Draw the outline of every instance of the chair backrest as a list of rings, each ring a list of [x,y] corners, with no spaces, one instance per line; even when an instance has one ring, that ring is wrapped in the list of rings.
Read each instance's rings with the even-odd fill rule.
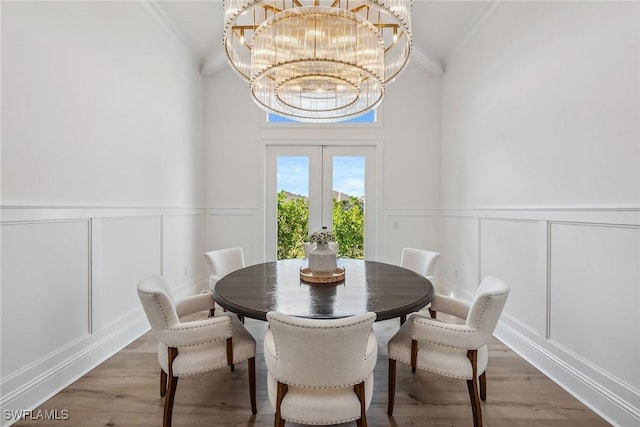
[[[164,330],[180,322],[179,318],[176,312],[175,304],[167,284],[163,277],[156,275],[145,278],[137,284],[137,292],[152,329],[156,332]]]
[[[206,260],[210,271],[210,275],[221,278],[232,272],[245,267],[244,260],[243,249],[239,247],[232,248],[209,251],[204,254]]]
[[[436,264],[440,257],[440,253],[420,249],[410,248],[404,248],[402,251],[400,266],[411,270],[426,277],[434,275]]]
[[[479,345],[487,344],[491,339],[494,331],[507,299],[509,292],[509,286],[501,280],[494,276],[489,275],[483,279],[477,290],[469,310],[466,321],[466,325],[471,327],[480,332],[481,336]]]
[[[272,375],[282,382],[308,388],[338,388],[360,383],[370,375],[373,365],[368,369],[365,358],[369,337],[376,314],[370,313],[339,319],[307,319],[294,317],[270,311],[266,316],[276,344],[276,368]],[[377,353],[370,356],[375,358]]]
[[[316,243],[304,242],[303,246],[304,250],[304,258],[308,258],[311,251],[316,247]],[[329,242],[328,246],[332,249],[338,254],[339,248],[339,243],[337,242]]]

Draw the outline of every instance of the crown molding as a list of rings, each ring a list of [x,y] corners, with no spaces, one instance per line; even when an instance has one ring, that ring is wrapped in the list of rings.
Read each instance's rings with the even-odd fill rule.
[[[503,2],[503,0],[494,0],[486,2],[486,3],[476,16],[469,24],[463,32],[454,47],[449,53],[444,56],[443,61],[445,67],[453,61],[459,53],[472,39],[486,23],[496,10]]]
[[[157,4],[158,0],[144,0],[139,2],[143,7],[156,21],[169,36],[187,53],[192,57],[194,61],[201,63],[203,60],[198,53],[194,50],[192,48],[184,35],[172,21]]]
[[[227,61],[226,57],[224,53],[211,57],[205,61],[201,67],[200,72],[202,76],[207,77],[211,77],[224,69],[227,65]]]
[[[445,70],[441,62],[435,59],[431,55],[423,53],[424,52],[414,48],[411,54],[411,60],[416,62],[424,71],[432,77],[440,77],[445,74]]]

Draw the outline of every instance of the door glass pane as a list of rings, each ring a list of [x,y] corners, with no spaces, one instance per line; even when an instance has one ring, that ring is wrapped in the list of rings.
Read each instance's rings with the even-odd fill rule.
[[[309,232],[309,178],[310,160],[308,156],[277,156],[277,259],[304,258],[303,242],[307,239]]]
[[[365,203],[365,157],[355,156],[333,156],[333,230],[339,245],[339,256],[343,257],[360,259],[364,259]]]

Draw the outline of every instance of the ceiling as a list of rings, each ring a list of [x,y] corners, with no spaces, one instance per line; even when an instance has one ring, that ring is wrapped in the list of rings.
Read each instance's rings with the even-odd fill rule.
[[[495,1],[447,1],[413,0],[412,20],[413,52],[412,60],[433,75],[443,75],[446,65],[458,47],[463,43],[470,33],[495,5]],[[156,0],[149,3],[178,34],[190,48],[201,60],[201,70],[204,75],[212,75],[227,65],[222,46],[222,38],[224,14],[222,0],[196,1],[183,0],[161,1]]]

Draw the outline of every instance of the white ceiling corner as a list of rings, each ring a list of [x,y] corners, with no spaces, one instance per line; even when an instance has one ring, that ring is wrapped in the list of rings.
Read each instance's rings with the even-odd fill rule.
[[[477,13],[475,17],[470,21],[456,42],[443,58],[443,62],[445,65],[453,61],[458,52],[460,52],[465,45],[470,41],[485,24],[498,7],[505,0],[494,0],[485,2],[481,9]]]

